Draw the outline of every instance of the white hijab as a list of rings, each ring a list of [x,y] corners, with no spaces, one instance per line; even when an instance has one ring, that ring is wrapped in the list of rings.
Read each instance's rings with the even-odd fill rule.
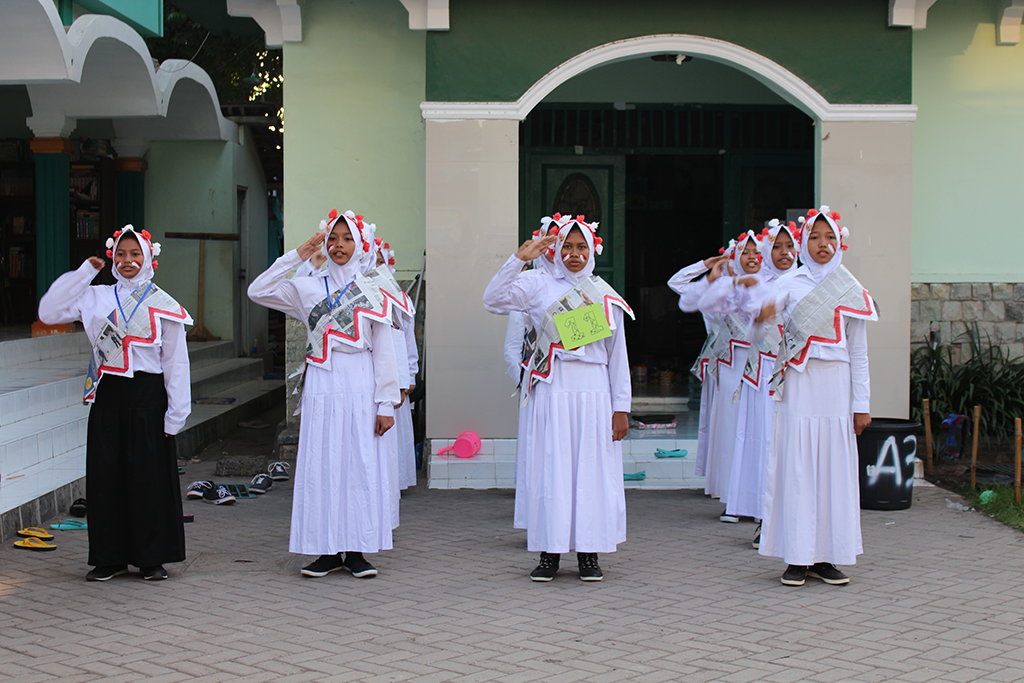
[[[376,267],[377,255],[379,254],[383,255],[384,263],[389,269],[391,273],[395,273],[395,252],[388,242],[386,242],[381,238],[374,238],[374,267]]]
[[[132,291],[148,284],[154,276],[154,258],[161,253],[160,243],[153,243],[147,238],[148,232],[142,231],[136,232],[132,224],[127,224],[113,237],[108,239],[106,243],[109,250],[108,254],[112,261],[111,272],[119,284],[127,290]],[[133,278],[127,278],[118,271],[117,264],[114,258],[120,241],[130,235],[139,243],[143,254],[143,263],[138,273]]]
[[[760,273],[763,269],[763,257],[762,260],[762,268],[754,274],[747,273],[742,266],[741,261],[742,255],[747,242],[751,239],[756,239],[755,234],[749,230],[741,236],[732,247],[732,256],[731,260],[734,274],[738,276],[753,275]],[[760,254],[761,245],[762,244],[758,243],[758,249]]]
[[[822,282],[841,265],[843,253],[846,247],[844,243],[844,233],[848,236],[848,229],[838,227],[837,220],[841,219],[838,213],[830,211],[830,206],[822,205],[818,211],[809,215],[803,222],[803,230],[800,246],[801,272],[806,272],[818,285]],[[835,234],[838,247],[830,260],[824,264],[820,264],[813,260],[809,252],[808,242],[814,223],[820,218],[824,219]]]
[[[773,246],[779,234],[783,231],[787,232],[794,243],[795,249],[799,250],[800,240],[794,235],[796,231],[795,224],[791,223],[787,225],[782,223],[777,219],[771,219],[766,237],[762,242],[760,250],[762,256],[762,270],[766,281],[771,282],[785,274],[794,271],[798,264],[796,254],[793,254],[793,262],[787,270],[779,269],[774,263],[772,256]]]
[[[595,259],[597,255],[595,244],[595,233],[597,223],[589,224],[582,221],[583,216],[577,218],[563,217],[558,222],[559,228],[555,245],[555,254],[552,266],[552,273],[556,278],[565,280],[574,286],[592,275],[595,267]],[[560,254],[565,241],[574,227],[578,227],[589,247],[589,256],[583,268],[578,272],[570,272]]]
[[[334,289],[340,289],[345,287],[359,275],[368,272],[376,267],[375,232],[375,226],[364,222],[362,216],[357,216],[351,211],[347,211],[342,214],[332,217],[330,221],[321,221],[321,229],[325,232],[322,252],[327,258],[326,263],[328,267],[328,277],[333,281]],[[349,261],[342,265],[336,264],[329,254],[327,241],[338,221],[343,219],[346,223],[348,228],[355,242],[354,252]]]
[[[549,261],[546,255],[543,254],[532,261],[533,269],[546,273],[554,277],[559,277],[554,264],[554,257]],[[557,223],[550,217],[546,217],[541,218],[541,228],[533,233],[533,240],[539,240],[549,234],[549,225],[554,224],[553,229],[557,231],[558,227]],[[549,253],[554,253],[554,246],[549,251]]]

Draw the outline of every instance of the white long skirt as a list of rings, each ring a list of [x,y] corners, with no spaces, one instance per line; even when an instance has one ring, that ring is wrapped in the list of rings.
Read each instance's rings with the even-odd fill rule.
[[[765,481],[765,469],[771,437],[775,406],[768,389],[773,371],[773,363],[762,362],[759,389],[755,390],[747,382],[742,383],[733,460],[727,496],[727,514],[761,519]]]
[[[526,424],[522,433],[524,513],[528,550],[534,552],[565,553],[573,551],[588,553],[611,553],[626,539],[626,521],[621,444],[612,440],[612,409],[608,366],[555,358],[551,384],[541,382],[535,387],[522,415]]]
[[[411,405],[407,396],[402,405],[395,409],[395,427],[397,447],[397,459],[399,474],[399,489],[405,489],[411,486],[415,486],[417,482],[417,476],[415,456],[415,445]]]
[[[697,451],[695,455],[695,474],[700,477],[706,475],[708,448],[708,428],[716,394],[717,385],[714,376],[711,372],[705,372],[705,379],[702,383],[701,396],[698,419],[698,440]]]
[[[521,387],[519,395],[520,406],[518,420],[515,462],[515,498],[513,527],[517,529],[527,529],[527,522],[528,498],[527,494],[526,475],[529,468],[526,463],[530,449],[526,447],[527,442],[526,435],[526,429],[528,421],[529,404],[523,405],[525,390]]]
[[[786,372],[783,401],[776,403],[773,432],[766,469],[763,522],[759,554],[778,558],[792,565],[811,565],[821,562],[843,565],[855,564],[857,555],[863,553],[860,520],[857,444],[853,428],[850,364],[839,361],[809,360],[803,372]]]
[[[368,350],[355,353],[333,353],[331,370],[307,365],[303,393],[298,452],[295,474],[289,550],[294,553],[316,555],[353,551],[372,553],[392,548],[392,529],[397,526],[398,488],[392,473],[393,453],[386,437],[375,437],[377,407],[374,401],[375,385],[372,356]]]
[[[719,496],[727,503],[728,490],[735,446],[736,430],[739,412],[739,403],[732,400],[735,389],[739,386],[743,368],[737,356],[732,366],[720,364],[715,398],[713,402],[708,427],[708,442],[707,462],[705,470],[705,491],[708,495]]]

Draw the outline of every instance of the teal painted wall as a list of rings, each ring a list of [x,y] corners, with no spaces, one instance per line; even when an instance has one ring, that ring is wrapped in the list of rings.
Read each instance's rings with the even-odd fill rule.
[[[425,160],[424,126],[418,106],[424,99],[424,32],[409,30],[407,12],[399,1],[353,0],[346,2],[309,2],[303,10],[303,42],[284,44],[285,160],[284,222],[286,250],[294,248],[311,236],[331,208],[354,210],[378,226],[378,233],[396,247],[399,279],[418,273],[424,244]]]
[[[827,3],[810,0],[730,0],[649,0],[627,4],[617,0],[525,0],[494,2],[475,0],[450,0],[450,30],[426,35],[427,101],[514,101],[551,69],[586,50],[613,41],[647,35],[673,33],[698,35],[724,40],[746,47],[788,68],[833,103],[909,103],[911,96],[911,30],[888,27],[888,4],[883,0],[847,0]]]
[[[942,0],[929,9],[927,29],[914,33],[914,102],[920,108],[914,128],[913,225],[912,277],[915,282],[1023,282],[1024,270],[1016,249],[1002,247],[1008,237],[1021,235],[1024,176],[1024,45],[996,45],[995,5],[985,0]]]

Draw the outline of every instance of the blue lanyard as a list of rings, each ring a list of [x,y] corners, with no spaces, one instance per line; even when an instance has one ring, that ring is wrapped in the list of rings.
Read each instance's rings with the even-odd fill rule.
[[[150,282],[142,296],[137,303],[131,314],[126,316],[120,302],[116,285],[114,291],[116,301],[122,317],[126,326],[131,319],[133,317],[139,306],[146,297],[152,285],[152,282]]]
[[[325,285],[325,289],[327,292],[327,300],[329,305],[329,309],[332,310],[340,301],[343,296],[354,281],[348,283],[335,300],[331,303],[331,297],[328,284],[327,283],[327,278],[324,278]]]

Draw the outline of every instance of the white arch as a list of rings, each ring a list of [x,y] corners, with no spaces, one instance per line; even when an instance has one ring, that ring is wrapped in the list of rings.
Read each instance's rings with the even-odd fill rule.
[[[420,105],[425,120],[494,119],[510,119],[523,120],[547,95],[564,82],[598,66],[652,54],[677,53],[698,56],[736,68],[753,77],[777,94],[809,115],[821,121],[912,121],[916,119],[917,105],[854,105],[832,104],[807,83],[779,64],[742,46],[716,39],[686,34],[661,34],[621,40],[594,47],[560,64],[536,82],[516,102],[425,102]]]
[[[18,0],[5,4],[3,11],[3,27],[0,32],[0,84],[22,84],[69,79],[72,67],[63,27],[54,2],[41,2],[37,0]]]

